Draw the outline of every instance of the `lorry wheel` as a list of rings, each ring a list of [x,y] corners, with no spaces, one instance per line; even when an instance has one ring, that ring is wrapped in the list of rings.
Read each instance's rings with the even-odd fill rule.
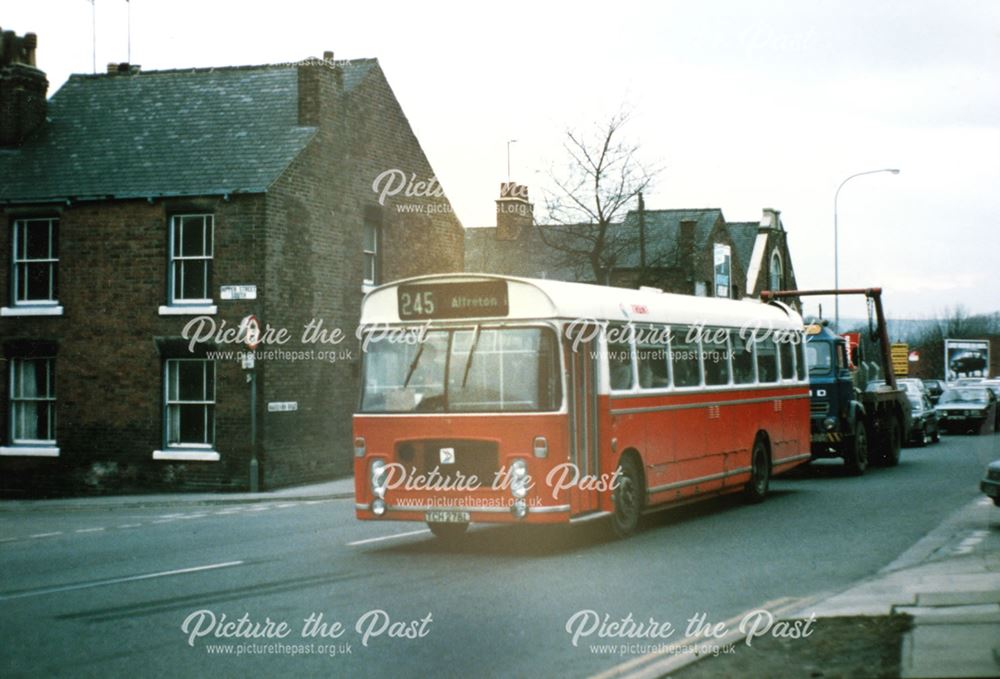
[[[900,460],[900,454],[902,442],[902,428],[898,420],[893,418],[890,423],[888,431],[886,435],[886,447],[882,459],[883,463],[887,466],[897,466]]]
[[[863,424],[859,422],[855,424],[854,435],[851,443],[847,448],[845,458],[845,465],[849,474],[859,476],[863,474],[867,468],[869,460],[868,455],[868,446],[867,433]]]

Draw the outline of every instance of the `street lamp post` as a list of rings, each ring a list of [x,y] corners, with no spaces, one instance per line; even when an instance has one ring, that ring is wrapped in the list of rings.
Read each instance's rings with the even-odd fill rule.
[[[839,194],[844,185],[850,180],[861,176],[886,172],[894,174],[899,174],[900,170],[893,168],[884,168],[875,170],[866,171],[853,174],[845,178],[840,184],[835,192],[834,203],[834,233],[835,279],[834,288],[839,290],[839,242],[838,219],[838,202]],[[835,328],[839,331],[839,295],[835,295]]]

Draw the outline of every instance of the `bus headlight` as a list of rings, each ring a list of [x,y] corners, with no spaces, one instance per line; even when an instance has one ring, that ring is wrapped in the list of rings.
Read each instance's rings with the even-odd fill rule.
[[[365,438],[359,436],[354,439],[354,453],[356,457],[364,457],[366,450],[366,443]]]
[[[385,498],[387,476],[385,460],[379,459],[375,459],[370,462],[369,472],[370,484],[372,493],[378,498]]]
[[[383,516],[386,510],[386,505],[384,499],[378,498],[373,501],[371,505],[371,509],[372,513],[376,516]]]
[[[527,493],[528,478],[526,462],[522,459],[516,459],[512,461],[510,470],[511,478],[511,483],[510,487],[511,493],[515,498],[524,498]]]
[[[826,417],[823,422],[824,426],[827,431],[833,431],[835,428],[837,423],[835,419],[831,417]]]
[[[526,499],[521,498],[514,501],[511,508],[511,512],[516,518],[521,519],[525,517],[528,512]]]

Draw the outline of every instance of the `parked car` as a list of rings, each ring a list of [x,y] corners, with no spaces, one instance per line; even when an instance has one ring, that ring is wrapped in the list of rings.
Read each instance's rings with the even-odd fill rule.
[[[986,379],[982,377],[962,377],[955,380],[947,385],[953,387],[968,386],[977,385]]]
[[[907,396],[910,402],[912,411],[912,424],[908,436],[908,440],[912,445],[923,446],[930,442],[937,443],[940,438],[940,427],[938,413],[926,394],[918,396],[908,392]]]
[[[948,433],[956,432],[977,433],[993,431],[996,420],[997,398],[989,388],[975,386],[950,388],[943,393],[936,407],[941,429]]]
[[[996,431],[1000,431],[1000,379],[994,379],[996,378],[984,380],[978,385],[986,387],[992,391],[996,397],[998,402],[997,412],[994,427]]]
[[[985,478],[981,482],[980,488],[987,496],[991,497],[995,505],[1000,506],[1000,460],[996,460],[988,465]]]
[[[945,384],[942,380],[934,379],[924,379],[923,383],[931,403],[936,405],[940,396],[943,392],[945,388]]]

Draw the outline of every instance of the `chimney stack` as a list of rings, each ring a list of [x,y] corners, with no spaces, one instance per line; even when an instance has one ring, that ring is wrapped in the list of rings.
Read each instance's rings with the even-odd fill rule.
[[[772,208],[764,208],[758,231],[772,230],[781,230],[780,211]]]
[[[337,96],[343,90],[343,71],[334,59],[334,51],[325,50],[322,59],[311,57],[298,63],[297,67],[298,87],[298,124],[302,126],[319,126],[324,118],[330,118],[333,113],[331,109]]]
[[[528,199],[528,187],[514,182],[501,182],[500,197],[496,201],[496,239],[508,241],[518,239],[523,231],[530,229],[533,223],[533,206]]]
[[[37,45],[37,36],[32,32],[20,37],[13,31],[0,31],[0,147],[18,147],[37,128],[45,121],[47,110],[46,96],[48,84],[45,74],[35,66],[35,52]]]

